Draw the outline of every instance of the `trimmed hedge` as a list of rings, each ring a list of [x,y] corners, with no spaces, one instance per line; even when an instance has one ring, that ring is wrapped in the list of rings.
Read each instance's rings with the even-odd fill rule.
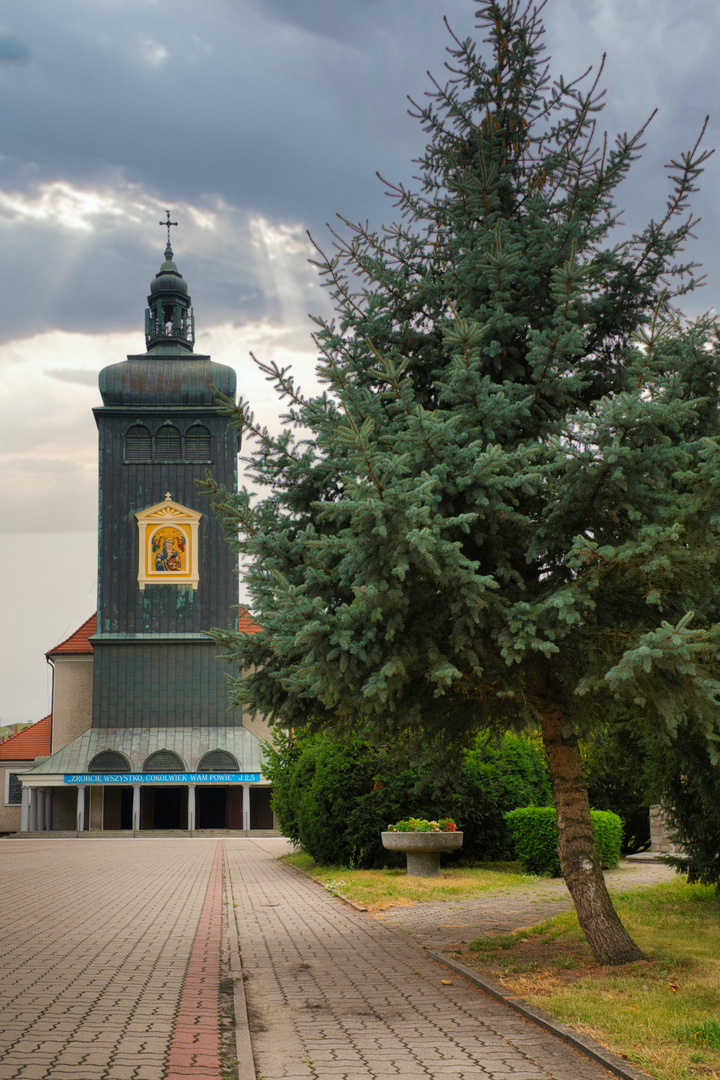
[[[591,817],[596,850],[603,869],[610,869],[618,866],[621,852],[623,825],[621,818],[615,813],[608,811],[591,810]]]
[[[505,816],[515,847],[515,851],[526,872],[537,874],[547,873],[555,877],[562,876],[558,854],[557,817],[555,807],[528,806],[510,811]],[[622,822],[618,815],[608,811],[591,811],[596,853],[604,870],[614,867],[619,864],[622,836]]]

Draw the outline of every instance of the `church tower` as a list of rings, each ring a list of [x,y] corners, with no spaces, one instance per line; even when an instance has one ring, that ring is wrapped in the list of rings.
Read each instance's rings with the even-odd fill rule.
[[[162,265],[151,283],[145,319],[146,351],[105,368],[98,376],[102,405],[94,410],[99,436],[98,614],[81,628],[83,669],[78,656],[58,647],[47,656],[57,668],[56,690],[70,683],[60,670],[61,660],[78,676],[92,665],[92,707],[84,722],[70,700],[52,703],[56,723],[50,756],[22,775],[22,831],[132,831],[228,829],[241,832],[274,830],[269,788],[262,775],[261,738],[269,735],[263,721],[245,717],[228,701],[228,668],[207,630],[235,628],[238,622],[238,564],[198,483],[208,471],[231,492],[237,489],[238,438],[220,398],[235,400],[235,371],[194,350],[194,319],[187,285],[174,261],[167,215],[168,238]],[[258,629],[245,613],[240,626],[250,633]]]
[[[240,723],[227,703],[225,666],[217,660],[217,646],[203,633],[215,627],[232,628],[237,618],[237,561],[222,537],[220,527],[197,483],[209,470],[229,490],[237,490],[238,437],[218,404],[218,394],[234,399],[236,384],[235,371],[194,352],[193,316],[187,284],[177,269],[168,237],[164,262],[151,284],[145,320],[147,352],[103,369],[98,380],[103,406],[95,410],[99,440],[98,624],[94,644],[93,728],[227,728]]]

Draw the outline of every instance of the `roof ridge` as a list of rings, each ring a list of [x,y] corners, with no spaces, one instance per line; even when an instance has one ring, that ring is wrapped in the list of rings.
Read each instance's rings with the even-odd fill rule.
[[[46,653],[47,657],[65,654],[78,654],[91,655],[94,651],[89,639],[97,630],[97,613],[95,612],[79,627],[71,634]]]
[[[51,714],[49,714],[0,744],[0,760],[33,760],[38,756],[50,755],[51,745]]]

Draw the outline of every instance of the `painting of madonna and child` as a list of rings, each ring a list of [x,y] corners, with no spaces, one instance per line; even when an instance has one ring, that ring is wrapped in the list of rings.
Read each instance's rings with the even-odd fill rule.
[[[186,538],[180,530],[171,526],[165,526],[155,531],[152,537],[152,565],[155,572],[187,572],[187,545]]]

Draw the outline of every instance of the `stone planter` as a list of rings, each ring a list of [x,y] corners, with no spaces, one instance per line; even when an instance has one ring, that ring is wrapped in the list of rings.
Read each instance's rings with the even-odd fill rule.
[[[428,877],[440,877],[440,852],[456,850],[462,847],[463,839],[463,832],[407,832],[385,831],[381,834],[383,846],[389,850],[405,852],[407,860],[407,874],[411,876]]]

